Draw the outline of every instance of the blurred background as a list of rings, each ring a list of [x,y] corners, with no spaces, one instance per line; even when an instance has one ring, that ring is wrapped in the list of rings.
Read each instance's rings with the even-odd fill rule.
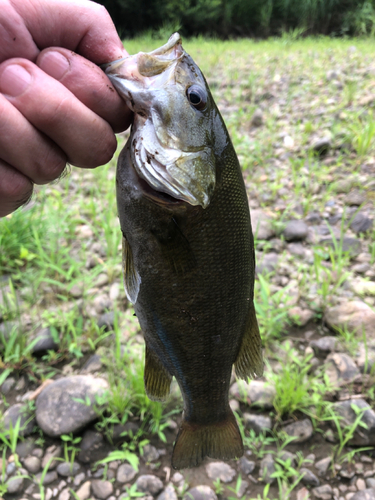
[[[335,36],[360,35],[373,33],[375,28],[375,0],[220,0],[167,0],[163,2],[156,0],[103,0],[99,2],[104,5],[112,16],[121,36],[124,38],[151,31],[160,36],[178,29],[185,36],[208,35],[222,38],[243,36],[266,37],[295,29],[310,34],[329,34]]]

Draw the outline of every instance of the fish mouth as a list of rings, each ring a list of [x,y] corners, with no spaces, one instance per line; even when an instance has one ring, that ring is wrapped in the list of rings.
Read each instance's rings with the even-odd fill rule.
[[[206,186],[207,178],[202,179],[197,172],[200,163],[205,160],[205,156],[211,155],[210,150],[205,148],[196,152],[186,152],[164,146],[157,137],[152,119],[148,118],[145,120],[136,116],[133,125],[135,130],[133,134],[131,152],[132,162],[139,177],[146,181],[152,189],[170,196],[172,198],[186,202],[193,206],[201,205],[204,209],[209,205],[211,194],[214,188],[214,178],[211,185]],[[143,126],[136,126],[137,119],[143,121]]]
[[[139,177],[148,183],[153,190],[163,193],[173,199],[182,201],[194,206],[201,205],[204,209],[209,205],[216,181],[214,164],[211,148],[205,147],[188,152],[174,147],[178,145],[178,140],[173,136],[166,137],[163,133],[163,123],[153,105],[153,99],[161,99],[161,93],[168,95],[166,89],[175,84],[176,67],[186,54],[182,47],[180,35],[175,32],[163,46],[149,53],[141,53],[114,61],[102,67],[116,89],[135,113],[132,129],[131,157],[133,165]],[[174,146],[169,146],[165,141],[169,142]]]

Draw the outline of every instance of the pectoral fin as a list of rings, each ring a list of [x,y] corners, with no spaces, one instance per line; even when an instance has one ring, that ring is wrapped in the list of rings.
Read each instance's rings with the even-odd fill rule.
[[[173,217],[163,234],[155,234],[159,242],[164,257],[177,275],[181,277],[196,267],[196,263],[195,256],[187,239],[180,228],[177,222]]]
[[[251,300],[246,326],[245,332],[242,339],[240,350],[234,365],[236,374],[240,378],[246,380],[248,377],[261,376],[263,372],[263,362],[261,340],[253,302]]]
[[[130,302],[136,303],[140,287],[141,282],[141,278],[138,272],[135,267],[131,248],[126,238],[123,235],[122,244],[123,266],[124,280],[124,284],[126,295]]]
[[[144,380],[146,393],[149,398],[154,401],[164,401],[169,394],[172,377],[163,365],[157,355],[146,345]]]

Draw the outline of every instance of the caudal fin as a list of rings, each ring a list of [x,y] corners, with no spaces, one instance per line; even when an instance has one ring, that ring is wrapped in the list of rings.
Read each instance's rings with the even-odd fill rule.
[[[199,465],[205,457],[224,460],[238,458],[243,455],[243,445],[242,440],[234,414],[228,409],[227,418],[219,423],[209,425],[193,424],[184,420],[178,433],[174,447],[172,458],[172,465],[174,469],[181,469],[195,467]]]

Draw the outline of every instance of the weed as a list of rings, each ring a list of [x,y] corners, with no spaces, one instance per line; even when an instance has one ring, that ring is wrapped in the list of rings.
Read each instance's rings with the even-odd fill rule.
[[[74,437],[72,433],[68,434],[70,435],[65,435],[65,434],[60,436],[62,441],[64,442],[64,456],[65,462],[70,463],[71,465],[71,470],[73,470],[73,466],[75,459],[76,453],[79,452],[79,447],[77,447],[77,445],[82,439],[80,436]]]
[[[254,299],[254,304],[257,315],[259,327],[262,337],[264,343],[267,344],[275,339],[279,338],[285,327],[288,322],[288,308],[287,304],[288,300],[288,290],[287,288],[273,292],[271,285],[263,275],[258,275],[258,279],[255,284]]]
[[[346,422],[343,416],[339,415],[332,405],[326,405],[326,416],[323,420],[332,421],[335,425],[339,442],[338,444],[334,449],[334,459],[342,462],[350,457],[352,458],[356,452],[365,450],[363,449],[354,451],[354,453],[350,452],[343,455],[344,448],[353,437],[356,432],[360,432],[359,427],[365,430],[369,428],[363,420],[363,415],[368,408],[366,406],[363,408],[359,408],[355,403],[351,403],[351,408],[355,414],[355,418],[352,424]],[[372,447],[364,449],[373,449]]]

